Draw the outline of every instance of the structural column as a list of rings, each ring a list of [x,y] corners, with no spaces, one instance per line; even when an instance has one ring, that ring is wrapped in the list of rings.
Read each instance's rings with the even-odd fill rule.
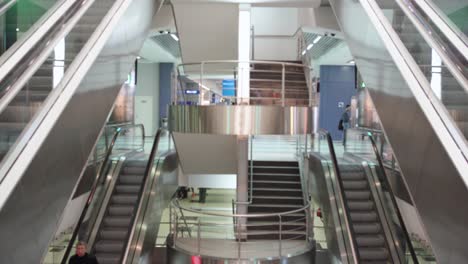
[[[236,193],[237,201],[237,214],[248,214],[248,199],[249,201],[248,192],[249,179],[248,176],[248,152],[249,148],[248,143],[248,136],[237,136],[237,189]],[[247,230],[245,225],[247,221],[243,218],[238,220],[237,227],[241,233],[245,234]],[[246,235],[242,235],[237,239],[246,239]]]

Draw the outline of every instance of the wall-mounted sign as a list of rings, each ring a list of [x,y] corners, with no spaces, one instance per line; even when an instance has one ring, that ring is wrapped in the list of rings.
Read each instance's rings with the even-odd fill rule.
[[[185,94],[188,94],[195,95],[200,93],[201,92],[197,89],[198,90],[185,90]]]
[[[222,95],[225,96],[234,96],[236,95],[235,80],[233,79],[224,79],[222,82]]]

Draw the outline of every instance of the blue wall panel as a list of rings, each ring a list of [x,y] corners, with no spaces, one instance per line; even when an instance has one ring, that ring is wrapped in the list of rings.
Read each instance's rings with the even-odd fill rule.
[[[160,123],[163,118],[167,117],[168,105],[170,105],[171,101],[172,74],[173,68],[174,67],[173,63],[160,63],[159,66],[159,109]]]
[[[338,131],[338,124],[346,105],[351,103],[351,97],[356,94],[355,85],[356,79],[355,66],[346,66],[324,65],[320,67],[320,95],[319,118],[319,124],[320,128],[324,128],[330,132],[334,140],[342,140],[342,131]]]

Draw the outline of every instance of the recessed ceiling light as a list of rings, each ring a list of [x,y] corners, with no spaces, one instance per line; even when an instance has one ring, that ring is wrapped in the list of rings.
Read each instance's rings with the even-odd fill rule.
[[[306,54],[306,50],[303,50],[302,55],[305,55]]]
[[[322,36],[318,36],[314,39],[313,44],[315,44],[319,41],[321,41],[319,40],[323,37]]]
[[[347,63],[351,64],[355,64],[355,61],[353,60],[348,61]]]
[[[175,41],[179,41],[179,39],[177,35],[173,33],[170,34],[171,36]]]
[[[315,44],[310,44],[307,46],[307,50],[310,50],[313,46]]]
[[[142,58],[139,56],[136,57],[137,61],[138,60]]]

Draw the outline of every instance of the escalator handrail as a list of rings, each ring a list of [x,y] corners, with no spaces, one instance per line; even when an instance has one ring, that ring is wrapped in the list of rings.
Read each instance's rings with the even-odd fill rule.
[[[127,125],[117,128],[112,138],[111,142],[107,151],[103,162],[93,184],[85,205],[76,225],[73,232],[61,262],[62,264],[66,263],[68,259],[75,240],[77,236],[85,217],[92,202],[100,182],[102,181],[106,174],[105,173],[107,165],[110,160],[111,155],[116,142],[119,136],[123,130],[127,130],[131,128],[137,127],[142,129],[143,141],[144,144],[144,137],[145,133],[143,124],[139,124],[133,125]],[[102,131],[105,133],[105,129]]]
[[[345,224],[348,231],[351,247],[351,252],[354,259],[354,263],[359,263],[359,251],[355,248],[357,248],[357,244],[356,235],[350,221],[351,217],[349,208],[345,200],[346,200],[344,192],[344,188],[336,154],[335,152],[333,143],[331,135],[327,130],[323,129],[318,129],[318,133],[325,136],[331,157],[332,161],[333,168],[337,179],[339,191],[338,192],[340,196],[341,200],[341,206],[343,207],[344,211]]]
[[[12,0],[2,3],[0,3],[0,16],[2,16],[5,12],[9,10],[9,8],[17,2],[17,0]]]
[[[160,127],[156,133],[155,138],[148,160],[145,170],[143,178],[143,184],[140,188],[139,194],[137,201],[138,206],[136,211],[133,215],[130,223],[132,223],[127,232],[128,235],[126,243],[126,247],[121,257],[122,263],[126,263],[130,249],[131,242],[133,238],[135,231],[137,223],[137,218],[139,214],[142,209],[143,196],[143,192],[147,187],[149,183],[148,179],[151,179],[150,175],[152,171],[153,163],[159,148],[159,143],[161,138],[161,134],[166,130]]]
[[[387,187],[391,200],[392,204],[395,209],[395,212],[400,223],[401,227],[409,248],[413,263],[417,264],[419,263],[414,249],[409,236],[408,231],[404,223],[403,218],[398,206],[392,186],[389,180],[386,172],[384,168],[384,164],[373,136],[371,132],[366,133],[370,140],[372,145],[373,150],[376,156],[377,161],[379,165],[379,167],[383,174],[383,179],[384,183]]]
[[[419,6],[430,19],[448,39],[449,39],[465,58],[467,58],[468,54],[466,51],[468,43],[468,40],[466,36],[448,17],[433,1],[429,0],[411,0]]]

